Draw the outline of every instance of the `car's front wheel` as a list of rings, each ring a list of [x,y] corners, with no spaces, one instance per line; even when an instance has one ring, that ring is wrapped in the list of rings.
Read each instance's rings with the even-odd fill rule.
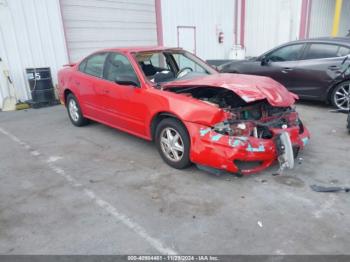
[[[189,136],[186,129],[183,124],[179,121],[175,119],[170,118],[166,118],[159,123],[157,127],[155,136],[157,148],[163,160],[169,165],[177,169],[183,169],[187,167],[191,164],[189,156],[190,146],[190,141]]]
[[[348,109],[349,105],[349,99],[350,85],[350,81],[346,81],[337,85],[334,89],[332,93],[331,98],[332,105],[338,108],[339,109]]]
[[[88,119],[84,118],[79,104],[76,98],[73,94],[69,94],[67,97],[66,101],[68,114],[71,121],[75,126],[83,126],[87,124],[88,124]]]

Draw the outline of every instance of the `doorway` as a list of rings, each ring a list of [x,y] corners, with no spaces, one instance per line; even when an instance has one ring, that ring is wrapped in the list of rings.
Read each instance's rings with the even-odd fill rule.
[[[196,54],[196,27],[194,26],[177,26],[177,41],[178,47],[181,47],[186,50],[194,54]]]

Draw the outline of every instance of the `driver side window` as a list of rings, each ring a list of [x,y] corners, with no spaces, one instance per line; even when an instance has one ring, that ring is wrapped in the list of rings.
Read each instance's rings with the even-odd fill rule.
[[[294,44],[296,45],[291,45],[280,48],[277,50],[270,53],[267,57],[269,61],[274,62],[294,61],[298,60],[300,56],[302,50],[303,44]]]
[[[185,68],[191,68],[192,70],[192,72],[205,73],[207,71],[192,60],[188,58],[184,55],[179,53],[180,54],[173,54],[173,56],[177,64],[179,71],[180,71]]]
[[[118,53],[110,53],[110,54],[107,58],[105,63],[104,76],[103,78],[105,79],[113,82],[117,80],[117,78],[122,76],[126,76],[131,79],[134,79],[135,83],[139,82],[135,72],[130,62],[127,57]]]

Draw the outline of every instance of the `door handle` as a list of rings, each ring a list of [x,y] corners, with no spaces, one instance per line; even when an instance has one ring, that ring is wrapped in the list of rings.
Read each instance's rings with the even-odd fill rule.
[[[76,81],[75,82],[75,83],[78,87],[80,84],[80,82]]]
[[[287,74],[289,72],[293,71],[293,68],[291,68],[285,67],[287,68],[283,68],[281,72]]]
[[[328,69],[331,70],[339,70],[342,68],[336,65],[331,65],[333,66],[329,66]]]
[[[103,90],[103,93],[108,94],[111,92],[108,90]]]

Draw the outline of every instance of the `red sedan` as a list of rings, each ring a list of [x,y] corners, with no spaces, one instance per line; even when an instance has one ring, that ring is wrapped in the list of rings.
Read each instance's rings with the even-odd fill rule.
[[[266,77],[229,74],[220,74],[194,55],[179,48],[135,48],[129,47],[103,50],[92,54],[76,64],[65,67],[58,74],[60,99],[66,105],[70,121],[77,126],[82,126],[88,123],[90,119],[155,142],[161,156],[166,163],[175,168],[182,169],[193,163],[206,168],[231,172],[240,175],[249,174],[263,170],[278,160],[282,168],[294,166],[291,154],[295,156],[299,150],[303,149],[309,138],[309,132],[302,124],[293,106],[297,97],[276,81]]]

